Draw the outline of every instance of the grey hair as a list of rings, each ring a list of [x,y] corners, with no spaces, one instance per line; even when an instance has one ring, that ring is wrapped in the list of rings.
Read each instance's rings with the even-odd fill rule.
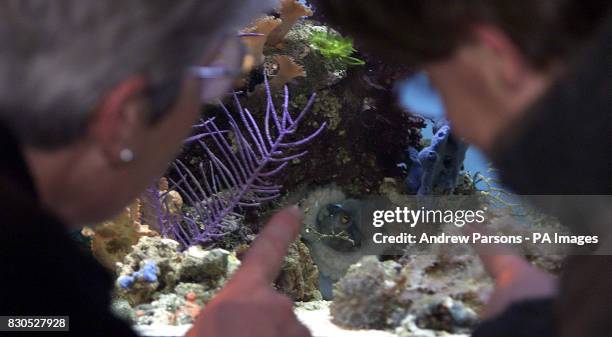
[[[84,133],[97,105],[106,93],[123,80],[135,74],[142,74],[147,78],[153,109],[150,120],[158,120],[177,98],[181,80],[186,67],[195,63],[202,57],[212,41],[227,33],[234,33],[256,15],[271,8],[270,0],[2,0],[0,4],[0,117],[23,144],[44,148],[59,147],[78,140]]]

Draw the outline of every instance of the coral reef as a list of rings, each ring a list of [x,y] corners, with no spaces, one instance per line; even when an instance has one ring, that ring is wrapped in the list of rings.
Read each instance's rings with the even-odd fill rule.
[[[365,257],[358,263],[352,266],[347,273],[335,286],[331,312],[334,322],[347,328],[378,328],[395,329],[399,335],[435,336],[434,331],[443,331],[447,333],[467,333],[477,322],[477,314],[481,309],[487,294],[492,290],[492,285],[475,256],[449,256],[438,254],[436,255],[425,255],[407,256],[399,263],[392,261],[379,262],[375,257]]]
[[[318,269],[314,263],[310,254],[308,247],[303,243],[298,240],[290,246],[280,274],[275,283],[275,287],[295,301],[308,301],[319,300],[322,298],[319,290],[319,274]]]
[[[150,226],[147,219],[143,217],[142,209],[148,207],[147,198],[140,198],[124,209],[122,213],[112,220],[99,224],[83,228],[82,235],[91,239],[90,243],[92,252],[95,258],[102,264],[110,270],[114,270],[117,262],[121,261],[130,251],[140,238],[145,237],[150,237],[160,235],[150,227],[156,228],[155,225]]]
[[[341,326],[358,329],[381,329],[387,327],[387,319],[392,311],[396,309],[395,299],[397,295],[398,285],[395,281],[399,265],[392,261],[385,263],[380,263],[376,257],[368,256],[349,268],[347,274],[334,287],[334,300],[330,308],[333,322]]]
[[[306,73],[301,65],[298,65],[291,57],[284,55],[275,55],[274,59],[278,66],[278,70],[275,76],[270,81],[270,89],[273,91],[277,91],[281,89],[291,81],[296,78],[301,77],[306,77]]]
[[[264,51],[267,64],[277,55],[286,55],[290,57],[299,64],[306,70],[307,76],[296,80],[294,90],[296,90],[296,95],[307,95],[312,92],[317,92],[338,83],[347,76],[348,65],[334,58],[327,58],[313,47],[311,41],[311,35],[318,33],[324,33],[337,38],[341,38],[340,34],[335,31],[323,26],[310,21],[301,21],[294,25],[292,30],[288,32],[283,43],[282,50],[268,49]],[[275,75],[275,71],[270,71],[271,76]]]
[[[297,0],[281,0],[278,12],[282,23],[271,33],[266,43],[271,46],[276,46],[282,42],[289,31],[296,24],[300,18],[310,16],[314,13],[313,12]]]
[[[131,323],[135,323],[137,317],[132,307],[127,300],[118,299],[111,302],[111,312],[116,316],[122,319],[127,322]]]
[[[191,318],[191,322],[195,320],[201,311],[202,307],[201,305],[197,303],[197,294],[194,292],[188,292],[185,296],[186,303],[177,313],[177,315],[186,314]]]
[[[436,297],[429,299],[429,303],[423,306],[417,314],[412,317],[417,317],[416,324],[424,329],[453,332],[467,332],[476,325],[478,321],[478,317],[474,310],[469,308],[462,302],[448,297]]]
[[[323,118],[328,123],[328,130],[336,131],[342,120],[342,115],[341,110],[343,106],[341,100],[328,90],[322,90],[318,92],[312,107],[312,113]],[[293,99],[290,104],[295,108],[303,106],[307,103],[308,97],[303,95],[301,95]],[[318,127],[317,121],[313,120],[306,122],[312,127]],[[339,135],[343,135],[346,131],[341,131]]]
[[[80,234],[88,239],[93,256],[102,264],[110,270],[114,271],[117,263],[122,261],[142,237],[168,236],[168,233],[164,231],[164,219],[175,219],[180,217],[183,204],[182,198],[178,192],[170,189],[166,178],[161,178],[155,186],[151,186],[138,198],[130,205],[125,208],[122,213],[113,219],[99,224],[84,227]]]
[[[135,310],[136,323],[140,325],[150,325],[154,324],[159,325],[161,324],[168,325],[187,324],[192,322],[191,316],[182,312],[181,310],[186,304],[186,300],[178,295],[170,293],[171,294],[162,294],[155,300],[150,303],[137,306]]]
[[[175,241],[158,237],[150,238],[146,237],[141,240],[119,265],[113,307],[118,316],[142,325],[153,324],[191,324],[199,312],[223,286],[241,264],[235,253],[218,248],[206,250],[198,246],[193,246],[182,252],[177,251],[181,244]],[[318,271],[311,258],[308,249],[303,243],[295,241],[290,248],[278,278],[275,283],[276,288],[296,301],[307,301],[320,300],[321,296],[318,290]]]
[[[149,302],[160,294],[177,293],[184,297],[188,292],[194,292],[200,301],[208,301],[238,267],[240,263],[233,253],[220,249],[205,250],[199,247],[194,246],[183,252],[178,251],[180,244],[173,240],[156,237],[144,237],[134,246],[133,251],[126,256],[122,263],[118,263],[117,293],[118,297],[127,300],[132,305],[137,305]]]
[[[253,69],[250,65],[255,66],[261,65],[264,61],[264,46],[267,45],[274,47],[282,47],[282,43],[288,33],[297,22],[303,17],[312,15],[312,11],[296,0],[281,0],[278,10],[280,19],[270,16],[265,16],[258,19],[248,27],[239,32],[243,42],[247,47],[248,51],[246,59],[243,63],[247,65],[245,69]]]
[[[166,294],[162,294],[155,300],[150,303],[137,306],[131,315],[136,323],[140,325],[181,325],[193,323],[201,311],[202,305],[195,292],[189,292],[183,296],[174,293]]]
[[[415,192],[419,195],[446,194],[452,193],[457,185],[458,178],[463,162],[467,148],[466,144],[452,136],[449,124],[441,124],[434,127],[434,134],[430,145],[418,151],[413,147],[409,147],[406,151],[406,155],[409,159],[404,165],[407,175],[405,183],[409,191]]]
[[[136,281],[141,281],[149,283],[153,283],[157,282],[157,278],[158,270],[154,261],[146,261],[144,265],[139,271],[136,271],[129,275],[124,275],[120,276],[117,280],[118,285],[123,289],[128,289],[132,287]]]
[[[170,228],[167,223],[180,221],[184,204],[184,202],[179,192],[175,190],[170,189],[167,177],[162,177],[156,184],[149,186],[141,198],[144,201],[142,205],[142,222],[146,224],[160,232],[163,237],[168,237]]]
[[[289,83],[293,94],[289,104],[296,109],[304,108],[312,91],[318,93],[312,108],[313,119],[305,122],[303,126],[304,133],[319,127],[318,120],[323,119],[328,123],[327,131],[310,144],[309,161],[294,161],[283,183],[287,188],[304,183],[314,183],[319,185],[333,181],[345,188],[349,193],[362,194],[377,188],[376,184],[384,176],[401,174],[394,163],[410,140],[411,134],[417,134],[410,118],[396,107],[380,104],[379,97],[381,101],[394,101],[392,97],[387,97],[394,91],[391,83],[380,84],[372,77],[379,72],[369,66],[359,67],[350,67],[347,63],[335,58],[327,58],[312,45],[312,34],[325,34],[340,39],[344,38],[337,32],[326,26],[311,20],[301,20],[293,26],[285,38],[282,50],[271,48],[264,49],[266,64],[275,65],[275,55],[287,55],[304,68],[307,76],[295,78]],[[257,95],[244,97],[244,105],[250,109],[257,107]],[[270,77],[276,76],[277,70],[270,66]],[[251,85],[257,86],[257,80],[251,77]],[[281,99],[275,96],[276,101]]]
[[[235,222],[230,219],[238,216],[234,209],[238,207],[255,207],[278,197],[282,187],[271,180],[291,162],[307,154],[308,151],[296,152],[295,150],[307,144],[317,137],[326,127],[325,121],[315,130],[306,136],[297,139],[293,136],[301,122],[309,111],[314,101],[314,94],[304,108],[294,117],[289,110],[289,94],[286,86],[284,92],[284,102],[278,113],[273,101],[267,77],[264,77],[266,103],[263,126],[258,125],[250,111],[242,106],[236,92],[233,96],[238,116],[234,117],[225,105],[220,105],[230,129],[221,131],[213,117],[195,126],[203,132],[189,138],[188,142],[196,142],[205,156],[200,162],[196,170],[191,170],[179,159],[173,165],[175,178],[170,178],[172,188],[178,190],[186,199],[194,214],[183,213],[180,221],[166,221],[171,236],[185,247],[201,243],[209,244],[238,229]]]
[[[335,30],[322,23],[302,17],[303,13],[295,16],[281,43],[264,43],[271,39],[270,27],[263,29],[268,25],[281,25],[283,21],[283,6],[293,7],[294,0],[281,4],[279,18],[271,17],[262,18],[240,34],[247,45],[257,43],[258,62],[237,90],[242,91],[238,97],[242,106],[250,112],[255,121],[261,125],[265,120],[267,104],[264,92],[264,72],[270,77],[272,99],[276,105],[282,105],[284,101],[282,85],[288,85],[292,93],[288,107],[302,110],[308,103],[313,92],[318,94],[311,107],[312,118],[303,121],[294,136],[303,137],[317,130],[325,120],[328,124],[327,131],[321,134],[309,144],[308,160],[293,159],[277,182],[289,191],[306,184],[323,185],[333,181],[344,188],[351,195],[367,194],[378,189],[378,185],[384,177],[400,177],[402,173],[395,165],[407,145],[417,146],[423,121],[411,116],[395,105],[393,80],[409,72],[407,68],[378,62],[359,53],[354,53],[352,44],[343,43],[351,48],[339,48],[345,51],[350,49],[352,57],[362,58],[367,63],[363,66],[352,67],[340,57],[327,57],[322,54],[321,44],[313,43],[313,36],[324,36],[323,41],[350,41]],[[198,144],[188,145],[181,159],[191,170],[199,171],[197,164],[207,159],[197,148]],[[219,106],[207,106],[205,113],[206,118],[216,115],[219,126],[226,127],[225,114]],[[247,210],[252,214],[258,211]]]
[[[130,253],[126,255],[123,261],[117,264],[117,274],[119,275],[117,285],[117,290],[119,295],[127,300],[132,304],[139,304],[149,300],[155,291],[159,290],[168,291],[176,285],[177,281],[177,270],[181,260],[181,254],[178,252],[179,244],[173,240],[153,237],[142,237]],[[124,288],[120,282],[127,277],[131,277],[151,261],[154,262],[158,270],[156,282],[149,283],[142,279],[135,279],[133,283]]]
[[[250,69],[260,65],[264,62],[263,50],[269,35],[273,31],[281,24],[281,20],[268,16],[257,19],[251,26],[250,26],[241,31],[241,38],[247,49],[247,58],[243,63],[247,69]]]
[[[325,32],[316,31],[311,34],[310,41],[312,48],[320,52],[324,57],[351,65],[364,65],[366,61],[364,61],[352,56],[356,51],[353,46],[353,42],[351,38],[347,38]]]

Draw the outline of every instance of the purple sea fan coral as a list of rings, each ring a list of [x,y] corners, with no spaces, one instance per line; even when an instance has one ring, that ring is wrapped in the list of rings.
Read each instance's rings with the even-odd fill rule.
[[[180,221],[160,221],[162,233],[166,233],[186,246],[212,242],[235,230],[239,214],[235,211],[241,207],[253,207],[274,199],[280,195],[281,186],[273,182],[272,178],[286,167],[291,161],[307,154],[306,150],[296,153],[296,149],[310,142],[324,130],[326,123],[322,124],[317,130],[304,138],[291,140],[297,129],[299,124],[310,110],[315,98],[314,93],[302,111],[294,118],[289,111],[289,96],[288,87],[284,87],[284,101],[280,113],[275,109],[267,77],[265,81],[266,106],[263,124],[261,128],[247,109],[243,108],[236,93],[232,94],[237,114],[236,118],[225,105],[220,103],[229,126],[228,130],[221,130],[213,118],[196,125],[203,132],[190,138],[186,142],[196,142],[202,150],[207,160],[202,161],[196,170],[190,170],[183,162],[176,160],[173,165],[177,179],[170,179],[173,189],[179,191],[187,204],[193,208],[193,212],[183,214]]]

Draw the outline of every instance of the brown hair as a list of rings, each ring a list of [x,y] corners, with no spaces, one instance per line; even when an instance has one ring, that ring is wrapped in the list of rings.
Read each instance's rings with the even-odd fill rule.
[[[535,68],[543,68],[555,60],[562,60],[571,55],[573,51],[582,47],[583,43],[591,37],[610,10],[612,2],[604,0],[405,0],[313,0],[319,15],[346,34],[352,35],[361,46],[391,61],[399,61],[416,65],[445,58],[451,55],[457,46],[470,40],[469,27],[475,23],[486,23],[494,25],[505,31],[523,52]]]

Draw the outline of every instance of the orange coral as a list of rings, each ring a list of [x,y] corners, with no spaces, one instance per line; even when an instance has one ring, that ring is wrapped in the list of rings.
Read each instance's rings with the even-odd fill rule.
[[[158,182],[158,189],[161,191],[168,191],[169,189],[169,183],[166,177],[162,177]]]
[[[185,295],[185,299],[189,302],[194,302],[196,300],[197,296],[195,292],[191,291]]]
[[[161,205],[165,213],[179,217],[180,217],[183,204],[182,198],[178,192],[173,190],[169,190],[169,185],[168,180],[164,177],[162,177],[157,184],[158,188],[159,194],[166,194]],[[155,206],[157,202],[149,199],[153,196],[146,194],[142,198],[143,202],[142,213],[142,221],[143,225],[147,225],[153,228],[158,228],[158,210]]]
[[[305,77],[306,73],[303,67],[295,62],[291,57],[284,55],[275,55],[274,58],[278,65],[278,72],[276,76],[270,80],[270,86],[272,90],[278,90],[284,87],[288,83],[295,78],[300,77]]]
[[[99,262],[108,268],[114,271],[116,262],[122,261],[124,257],[128,254],[141,237],[148,236],[159,236],[160,234],[153,229],[158,229],[158,211],[155,207],[157,201],[153,202],[150,195],[144,194],[130,205],[118,216],[112,220],[84,228],[82,234],[92,239],[91,246],[93,254]],[[164,202],[162,206],[167,213],[172,215],[179,216],[182,207],[183,201],[179,193],[169,189],[167,178],[161,178],[158,184],[159,193],[166,193]]]
[[[144,236],[157,236],[160,234],[141,223],[141,219],[142,199],[136,199],[132,204],[125,208],[123,212],[113,220],[82,229],[82,234],[92,239],[91,246],[93,254],[99,262],[108,268],[114,270],[116,262],[121,261],[130,251],[133,245],[137,243],[140,238]]]
[[[267,44],[271,46],[276,46],[281,43],[287,34],[299,19],[305,16],[312,16],[313,12],[301,3],[296,0],[281,0],[279,9],[281,24],[268,36]]]
[[[185,294],[186,303],[180,308],[176,311],[175,316],[178,316],[181,312],[191,317],[195,321],[202,309],[200,305],[196,303],[197,297],[196,293],[192,291]]]
[[[256,20],[250,27],[248,27],[241,32],[246,33],[256,33],[262,35],[256,36],[243,36],[242,39],[247,48],[247,54],[243,63],[243,68],[249,69],[255,66],[258,66],[262,64],[264,60],[263,51],[265,43],[268,39],[269,34],[277,28],[281,24],[281,20],[268,16]]]

